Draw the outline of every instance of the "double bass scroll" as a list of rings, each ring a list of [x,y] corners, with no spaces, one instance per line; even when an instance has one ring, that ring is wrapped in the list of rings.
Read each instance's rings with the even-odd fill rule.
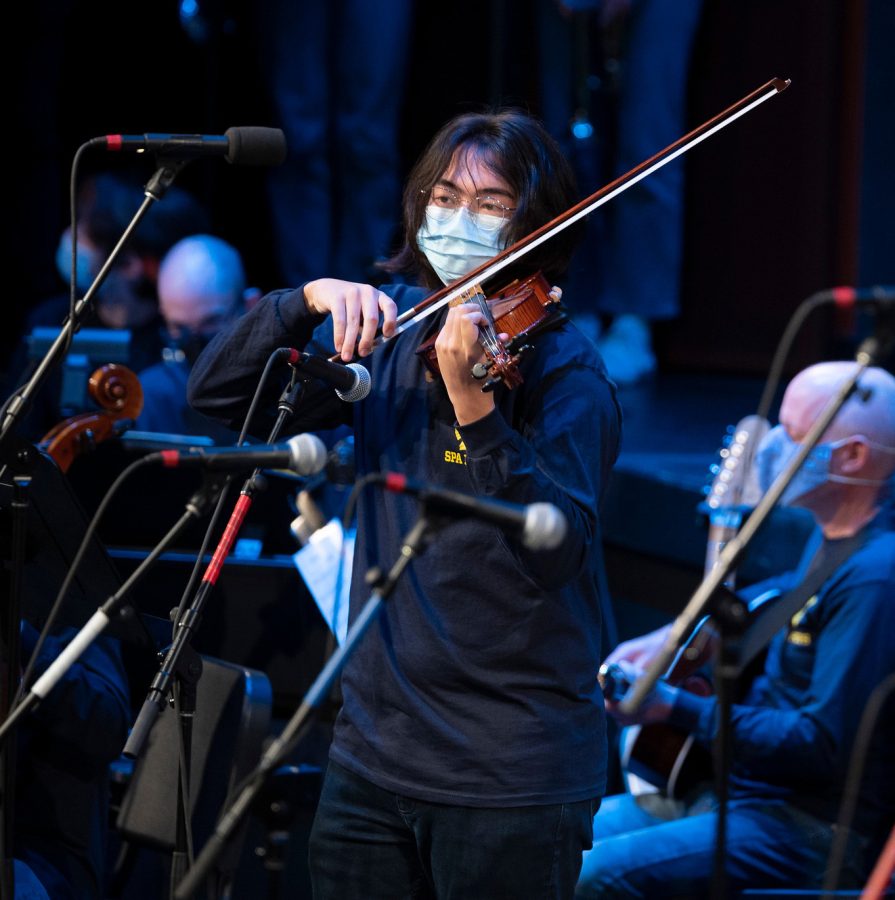
[[[102,441],[118,436],[131,427],[143,409],[143,390],[137,375],[130,369],[122,365],[111,363],[96,369],[91,375],[88,382],[88,393],[101,409],[76,414],[53,427],[39,442],[38,447],[49,455],[63,472],[67,472],[76,457],[92,450]]]

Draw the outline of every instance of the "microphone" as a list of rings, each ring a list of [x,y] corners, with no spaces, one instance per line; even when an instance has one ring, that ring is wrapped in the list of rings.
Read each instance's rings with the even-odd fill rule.
[[[403,475],[396,473],[386,473],[383,477],[383,484],[386,490],[416,496],[429,508],[439,513],[458,518],[473,517],[492,523],[515,534],[521,535],[523,545],[534,550],[553,550],[562,543],[567,531],[567,522],[561,511],[551,503],[536,503],[525,506],[492,499],[483,499],[472,495],[444,489],[426,486],[409,480]]]
[[[334,387],[339,398],[348,402],[357,402],[367,397],[371,389],[371,377],[369,371],[363,366],[357,363],[344,364],[334,363],[326,359],[302,352],[298,355],[298,359],[289,363],[296,368],[302,370]]]
[[[820,301],[833,302],[837,307],[849,309],[857,304],[866,304],[883,306],[895,304],[895,286],[877,286],[866,288],[857,288],[849,286],[840,286],[819,292],[816,296]]]
[[[189,467],[199,467],[216,470],[263,467],[270,468],[285,468],[304,476],[315,475],[323,470],[327,462],[327,452],[325,444],[314,434],[307,433],[294,436],[283,444],[216,447],[194,447],[184,451],[170,449],[151,454],[150,459],[161,461],[164,467],[172,468]]]
[[[231,127],[222,135],[178,134],[150,133],[139,135],[128,135],[114,134],[95,138],[89,143],[113,151],[132,150],[138,152],[152,151],[164,156],[187,160],[205,156],[223,156],[228,162],[236,165],[269,166],[281,165],[286,157],[286,144],[284,132],[277,128],[248,126],[250,127]]]

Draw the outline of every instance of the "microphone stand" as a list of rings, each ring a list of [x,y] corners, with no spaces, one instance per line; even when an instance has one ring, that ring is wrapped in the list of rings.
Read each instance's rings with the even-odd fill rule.
[[[279,737],[270,744],[255,770],[246,777],[235,799],[225,811],[208,842],[174,893],[174,900],[189,900],[199,887],[214,862],[223,850],[235,830],[252,807],[265,782],[304,735],[311,722],[311,715],[325,702],[339,673],[380,611],[384,602],[391,596],[400,577],[411,561],[422,553],[442,519],[428,515],[425,506],[418,519],[404,538],[399,556],[385,576],[377,567],[368,572],[366,581],[373,586],[372,593],[348,631],[344,644],[337,648],[305,695],[301,703]]]
[[[176,617],[173,637],[123,749],[124,756],[134,759],[140,755],[171,690],[171,681],[176,678],[179,702],[178,717],[182,765],[178,766],[176,835],[170,875],[171,895],[186,871],[191,843],[189,836],[189,777],[191,765],[192,727],[196,709],[196,684],[201,676],[202,662],[190,642],[201,621],[202,613],[252,502],[258,476],[262,470],[258,467],[246,481],[190,606]],[[305,383],[293,369],[293,378],[278,402],[278,415],[267,442],[275,442],[286,420],[294,414]]]
[[[0,471],[10,464],[28,462],[28,449],[17,448],[15,439],[18,425],[50,374],[60,363],[73,336],[79,329],[84,314],[137,225],[153,202],[161,198],[185,163],[160,161],[159,168],[145,187],[145,198],[86,293],[74,306],[73,315],[65,320],[59,334],[24,386],[13,393],[4,404],[0,413]],[[14,875],[9,855],[11,851],[13,811],[12,776],[14,769],[14,751],[12,745],[0,749],[0,783],[3,789],[3,820],[0,826],[0,849],[2,856],[0,874],[0,900],[12,899],[14,888]],[[3,675],[9,683],[3,687],[13,696],[12,686],[18,676],[19,636],[17,627],[8,631]],[[13,590],[7,618],[20,611],[16,599],[21,586],[21,570],[24,557],[24,529],[15,540],[12,578]],[[21,477],[15,477],[14,524],[15,534],[27,516],[29,487]],[[10,709],[5,703],[1,712],[5,715]],[[3,728],[13,723],[8,717]]]
[[[671,627],[665,644],[619,705],[621,711],[628,715],[635,713],[672,661],[682,643],[708,609],[717,606],[716,595],[722,591],[724,581],[795,475],[847,400],[857,388],[860,377],[882,354],[886,341],[872,337],[863,342],[856,355],[856,367],[823,409],[802,442],[798,452],[769,488],[738,533],[724,547],[715,566],[705,577]],[[739,624],[746,612],[730,605],[730,616],[720,615],[721,644],[718,668],[718,731],[716,741],[717,781],[719,801],[711,897],[715,900],[726,900],[726,833],[728,780],[731,751],[731,697],[740,669],[735,632],[742,626],[731,627],[731,618]]]

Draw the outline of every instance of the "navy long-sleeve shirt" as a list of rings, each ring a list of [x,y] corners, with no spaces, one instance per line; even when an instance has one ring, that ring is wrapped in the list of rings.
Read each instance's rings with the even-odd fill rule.
[[[756,678],[742,704],[732,706],[734,768],[731,781],[732,796],[781,797],[827,821],[836,821],[859,721],[872,691],[895,671],[895,537],[889,513],[883,511],[872,525],[868,540],[854,553],[771,641],[762,675]],[[877,724],[866,765],[854,825],[860,831],[873,836],[895,817],[895,723],[890,700]],[[717,701],[681,691],[675,702],[671,721],[691,731],[705,744],[713,739],[717,725]],[[790,575],[752,586],[752,596],[775,586],[787,591],[794,583]]]
[[[503,806],[565,802],[599,796],[605,787],[605,716],[596,678],[600,653],[601,599],[606,601],[598,515],[599,500],[617,452],[621,417],[614,390],[592,345],[568,323],[544,333],[520,367],[525,382],[513,391],[497,388],[495,412],[460,429],[444,386],[428,375],[415,349],[442,321],[425,321],[383,345],[362,362],[371,372],[372,392],[356,404],[341,403],[330,390],[305,400],[293,429],[314,430],[349,421],[354,426],[357,474],[391,470],[426,483],[519,504],[548,501],[559,508],[569,523],[567,538],[554,552],[532,552],[493,525],[471,518],[446,524],[405,572],[382,612],[346,665],[342,682],[343,703],[330,754],[338,763],[385,788],[428,801],[480,806]],[[238,428],[268,357],[277,346],[305,346],[322,317],[309,315],[300,289],[271,294],[235,325],[213,341],[194,366],[190,382],[190,401],[200,410]],[[350,618],[355,618],[370,592],[363,578],[371,566],[391,567],[420,511],[415,498],[367,490],[359,503]],[[421,298],[420,291],[402,285],[386,288],[402,310]]]

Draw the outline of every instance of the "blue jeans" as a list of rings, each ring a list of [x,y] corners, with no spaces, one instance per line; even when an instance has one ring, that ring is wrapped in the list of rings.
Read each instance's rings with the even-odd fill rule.
[[[625,794],[607,797],[594,821],[594,848],[586,853],[575,896],[581,898],[651,898],[685,898],[695,900],[710,893],[717,815],[709,808],[698,812],[657,795],[634,796]],[[731,896],[747,888],[798,888],[821,887],[834,835],[834,827],[779,800],[735,799],[728,804],[726,852],[726,877]],[[859,886],[862,849],[857,838],[849,852],[840,887]]]
[[[475,808],[428,803],[385,791],[330,761],[310,838],[309,853],[314,900],[397,900],[401,898],[431,898],[465,900],[572,898],[583,852],[590,846],[592,816],[600,801],[508,808]]]

